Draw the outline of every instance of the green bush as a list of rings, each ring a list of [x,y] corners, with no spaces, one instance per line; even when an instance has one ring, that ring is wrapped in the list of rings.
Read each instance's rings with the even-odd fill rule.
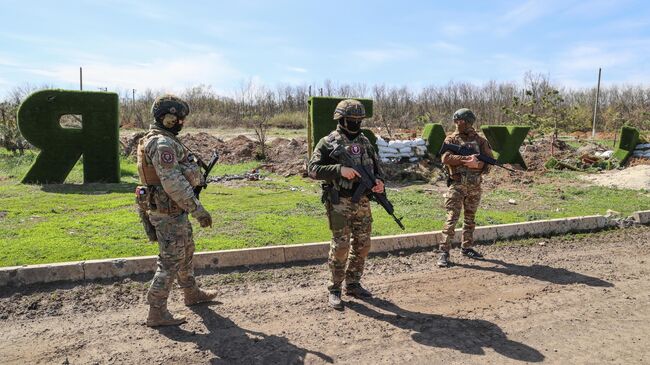
[[[303,112],[297,111],[292,112],[284,112],[273,116],[269,119],[268,124],[273,127],[281,128],[294,129],[301,129],[306,127],[308,116]]]

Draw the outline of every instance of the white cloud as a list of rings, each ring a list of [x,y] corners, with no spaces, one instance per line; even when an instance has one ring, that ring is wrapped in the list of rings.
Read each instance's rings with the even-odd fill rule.
[[[138,90],[150,89],[177,92],[189,87],[201,84],[214,85],[218,90],[224,85],[231,86],[236,80],[241,79],[242,74],[234,68],[219,54],[214,53],[185,55],[181,57],[169,58],[158,58],[145,62],[122,64],[97,62],[87,63],[83,65],[84,84],[90,89],[108,86],[109,90],[134,88]],[[78,65],[64,65],[60,64],[51,68],[25,69],[25,71],[50,78],[47,82],[78,83],[79,71]]]
[[[417,51],[413,49],[401,47],[387,47],[389,48],[375,49],[369,49],[356,51],[352,52],[352,56],[361,59],[361,61],[372,63],[381,63],[412,58],[417,55]]]
[[[461,47],[454,44],[442,41],[439,41],[432,44],[430,46],[436,50],[446,53],[462,53],[465,49]]]
[[[580,45],[567,52],[558,63],[559,68],[566,71],[575,71],[596,70],[600,67],[615,67],[625,64],[633,58],[632,52],[624,51],[620,49],[611,50],[607,50],[600,47],[587,45]]]
[[[300,73],[307,73],[308,71],[308,70],[304,68],[298,67],[287,66],[286,69],[293,72]]]
[[[551,1],[533,0],[529,0],[509,12],[508,12],[498,19],[498,24],[495,24],[494,31],[500,35],[506,35],[511,33],[521,27],[537,20],[542,17],[555,11],[555,4]]]
[[[441,27],[440,31],[445,35],[449,37],[456,37],[464,35],[468,32],[467,28],[463,26],[456,24],[446,24]]]

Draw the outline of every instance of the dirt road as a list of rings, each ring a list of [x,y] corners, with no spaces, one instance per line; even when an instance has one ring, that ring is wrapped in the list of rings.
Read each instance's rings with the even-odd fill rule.
[[[404,253],[369,259],[364,283],[374,292],[376,298],[366,301],[347,299],[346,308],[341,312],[329,309],[325,304],[326,264],[204,275],[200,279],[203,286],[220,290],[220,303],[185,309],[177,289],[171,297],[171,311],[188,315],[189,322],[178,328],[150,329],[142,324],[147,312],[144,300],[145,278],[114,283],[96,283],[77,286],[46,286],[20,291],[3,289],[0,293],[0,364],[319,364],[324,363],[361,364],[507,364],[511,363],[592,364],[600,363],[650,364],[650,302],[650,227],[642,227],[584,235],[530,240],[480,247],[488,259],[481,262],[460,258],[457,249],[451,253],[456,265],[448,269],[434,269],[435,256],[429,252]]]

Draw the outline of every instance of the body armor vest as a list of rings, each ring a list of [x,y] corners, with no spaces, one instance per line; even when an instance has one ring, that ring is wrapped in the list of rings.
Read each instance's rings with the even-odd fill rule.
[[[145,154],[145,140],[148,140],[147,135],[143,136],[138,143],[137,154],[137,166],[140,180],[141,184],[146,185],[161,185],[161,182],[154,167],[147,158]]]
[[[482,169],[471,169],[463,165],[459,166],[447,166],[450,175],[452,179],[464,183],[476,184],[481,182]],[[464,139],[462,133],[454,136],[452,143],[473,149],[478,154],[482,153],[480,147],[476,134],[466,135],[468,137]]]
[[[369,141],[361,134],[351,142],[345,135],[333,130],[330,134],[328,138],[334,151],[338,146],[342,146],[347,152],[350,157],[351,161],[354,165],[363,165],[367,167],[369,171],[375,171],[374,161],[370,155],[369,148],[371,146]],[[335,182],[335,186],[340,190],[354,190],[355,181],[350,180],[340,177]],[[343,161],[336,161],[344,166],[350,167],[348,162]]]
[[[146,185],[161,185],[161,181],[154,167],[146,153],[145,148],[151,137],[155,137],[155,135],[151,136],[149,134],[141,138],[138,145],[137,154],[137,166],[141,184]],[[178,160],[179,166],[183,175],[188,181],[192,187],[195,187],[203,184],[203,176],[196,160],[193,154],[178,141],[176,141],[183,149],[183,154]]]

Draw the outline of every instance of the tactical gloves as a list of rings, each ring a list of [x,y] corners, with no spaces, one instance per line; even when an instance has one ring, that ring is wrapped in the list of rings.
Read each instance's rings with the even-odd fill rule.
[[[190,214],[199,222],[200,226],[204,228],[209,226],[210,228],[212,225],[212,220],[211,216],[205,209],[202,205],[198,205],[197,209]]]

